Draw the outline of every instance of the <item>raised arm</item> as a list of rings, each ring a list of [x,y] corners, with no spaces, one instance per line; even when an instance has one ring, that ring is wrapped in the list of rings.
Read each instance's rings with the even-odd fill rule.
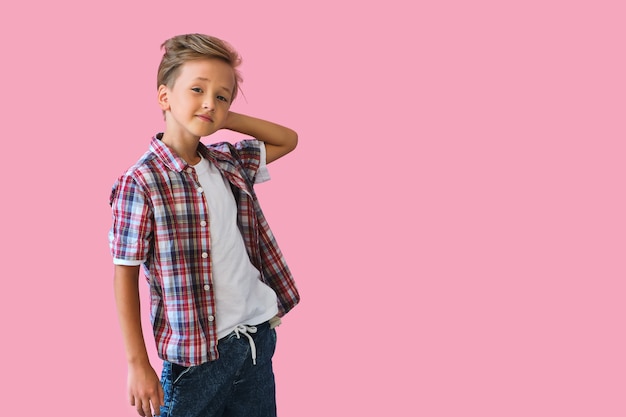
[[[264,120],[233,112],[229,112],[228,116],[224,124],[223,128],[227,129],[248,135],[265,143],[266,151],[266,163],[270,163],[280,158],[295,149],[298,141],[298,136],[296,132],[286,127]]]
[[[149,417],[153,415],[160,415],[160,406],[164,404],[164,394],[158,376],[150,364],[144,340],[141,323],[139,290],[138,286],[139,266],[127,266],[115,265],[114,288],[119,320],[123,336],[128,364],[128,391],[130,404],[135,406],[139,415]]]

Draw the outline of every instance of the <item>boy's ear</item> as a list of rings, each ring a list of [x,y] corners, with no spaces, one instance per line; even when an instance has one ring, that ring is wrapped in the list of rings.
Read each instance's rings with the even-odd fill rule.
[[[168,97],[169,91],[168,87],[164,85],[160,85],[158,89],[158,101],[159,105],[163,111],[171,110],[170,109],[170,107]]]

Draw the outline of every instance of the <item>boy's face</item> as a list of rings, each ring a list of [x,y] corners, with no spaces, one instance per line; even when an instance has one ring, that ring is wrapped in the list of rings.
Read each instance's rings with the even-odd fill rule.
[[[212,134],[223,126],[230,108],[235,78],[234,71],[229,64],[218,59],[203,59],[185,62],[180,68],[179,74],[171,88],[163,85],[159,87],[159,104],[166,114],[166,134],[181,139],[195,139]]]

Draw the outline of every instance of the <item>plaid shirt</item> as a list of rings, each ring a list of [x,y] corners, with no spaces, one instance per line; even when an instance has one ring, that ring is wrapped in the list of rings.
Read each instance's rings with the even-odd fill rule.
[[[118,263],[133,265],[143,262],[146,278],[150,286],[151,304],[151,318],[158,354],[162,359],[185,366],[197,365],[218,358],[215,312],[215,298],[212,284],[208,206],[194,169],[158,139],[153,138],[148,152],[114,184],[110,199],[113,216],[113,224],[109,234],[111,253]],[[238,207],[237,221],[251,262],[261,273],[261,279],[277,293],[279,316],[285,314],[299,302],[299,295],[292,276],[258,203],[253,187],[254,180],[260,165],[261,151],[259,141],[246,140],[236,144],[222,143],[206,146],[200,143],[198,150],[205,158],[215,165],[231,185]]]

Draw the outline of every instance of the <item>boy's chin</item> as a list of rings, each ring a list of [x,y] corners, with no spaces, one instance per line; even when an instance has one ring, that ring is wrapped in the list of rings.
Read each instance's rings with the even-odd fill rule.
[[[219,129],[200,129],[195,132],[193,132],[195,136],[204,137],[209,136],[216,132]]]

